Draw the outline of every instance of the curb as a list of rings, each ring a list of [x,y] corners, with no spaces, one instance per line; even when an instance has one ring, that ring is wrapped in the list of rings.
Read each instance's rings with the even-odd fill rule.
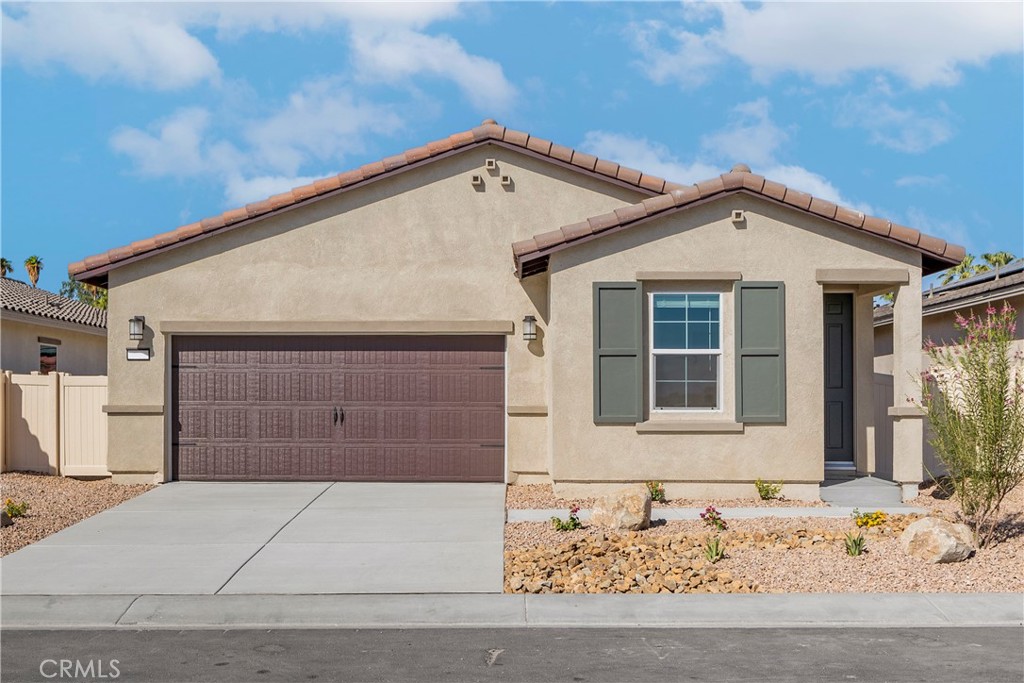
[[[293,629],[530,628],[860,628],[1024,627],[1024,593],[948,594],[859,594],[679,595],[522,595],[500,594],[349,595],[4,595],[0,610],[4,630],[49,629],[237,629],[260,628]]]

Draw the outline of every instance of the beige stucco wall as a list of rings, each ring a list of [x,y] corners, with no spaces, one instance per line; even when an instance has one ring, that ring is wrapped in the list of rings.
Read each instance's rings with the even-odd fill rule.
[[[80,375],[106,375],[107,363],[106,334],[102,329],[94,333],[54,325],[30,323],[22,320],[14,320],[4,314],[0,314],[0,369],[18,373],[39,372],[39,336],[60,340],[57,356],[57,371]]]
[[[260,332],[260,321],[310,322],[363,321],[515,321],[517,333],[507,338],[507,406],[547,406],[550,389],[547,379],[547,276],[520,282],[513,274],[511,242],[643,199],[645,195],[494,145],[468,151],[334,197],[325,199],[110,272],[110,319],[117,322],[109,346],[109,403],[126,412],[110,414],[109,467],[121,480],[165,478],[169,363],[161,324],[168,321],[254,322],[252,333]],[[509,417],[509,479],[519,472],[548,473],[550,439],[545,416],[526,415]],[[127,320],[134,315],[145,315],[154,358],[147,362],[126,362]],[[538,317],[542,338],[528,346],[519,336],[520,320],[529,313]],[[507,189],[483,167],[486,157],[499,159],[499,174],[511,176],[515,185]],[[483,175],[486,184],[482,192],[470,184],[471,174]]]
[[[703,482],[733,483],[735,491],[755,492],[750,484],[755,478],[783,479],[806,492],[823,479],[823,285],[816,281],[817,269],[901,268],[910,272],[908,289],[920,288],[920,257],[917,253],[751,196],[732,196],[552,255],[550,278],[551,326],[548,361],[551,385],[553,476],[559,491],[569,492],[602,482],[660,480],[697,490]],[[632,425],[594,425],[592,410],[592,283],[596,281],[634,281],[637,271],[687,271],[740,271],[745,281],[784,281],[786,285],[786,341],[787,421],[779,425],[746,425],[741,432],[695,433],[641,433]],[[858,463],[867,466],[866,445],[873,422],[870,378],[872,341],[869,292],[855,286],[830,285],[829,291],[853,291],[856,295],[855,337],[860,348],[855,357]],[[731,286],[723,285],[725,407],[716,418],[725,425],[735,422]],[[669,419],[708,422],[708,413],[653,414],[648,411],[648,420]],[[729,219],[731,210],[744,209],[747,220],[738,227]],[[644,293],[665,288],[667,284],[644,282]],[[706,291],[712,288],[703,282],[690,289]]]

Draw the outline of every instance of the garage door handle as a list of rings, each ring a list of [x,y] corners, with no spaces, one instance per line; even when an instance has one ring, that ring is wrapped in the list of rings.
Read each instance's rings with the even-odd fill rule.
[[[333,422],[336,426],[338,424],[339,416],[337,407],[333,407]]]

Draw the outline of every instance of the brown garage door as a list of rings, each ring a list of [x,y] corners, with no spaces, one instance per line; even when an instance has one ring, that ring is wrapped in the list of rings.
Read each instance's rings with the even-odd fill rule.
[[[173,348],[173,477],[185,480],[503,481],[504,464],[504,337],[334,337],[330,336],[230,337],[174,337]]]

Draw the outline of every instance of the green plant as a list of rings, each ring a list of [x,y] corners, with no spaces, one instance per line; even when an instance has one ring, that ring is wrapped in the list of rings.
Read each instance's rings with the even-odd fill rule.
[[[754,483],[761,500],[771,500],[781,498],[780,494],[783,487],[782,479],[776,482],[769,482],[758,478]]]
[[[12,499],[8,498],[4,504],[4,509],[9,517],[13,518],[23,516],[26,514],[29,508],[29,504],[24,501],[20,503],[15,503]]]
[[[652,501],[665,502],[665,492],[663,484],[659,481],[647,481],[646,486],[651,495]]]
[[[865,527],[869,528],[883,525],[887,519],[887,514],[880,510],[874,512],[862,513],[856,508],[852,512],[852,517],[857,527]]]
[[[581,528],[582,524],[578,517],[580,507],[574,504],[570,507],[568,519],[564,520],[554,515],[551,519],[553,528],[558,531],[571,531]]]
[[[862,533],[858,532],[855,536],[851,531],[845,534],[845,547],[846,551],[849,556],[859,556],[865,552],[866,545],[866,541]]]
[[[938,346],[930,340],[924,345],[931,364],[921,377],[922,397],[921,406],[928,418],[931,435],[929,442],[946,470],[961,509],[961,518],[972,528],[977,546],[984,546],[993,540],[1000,517],[1000,506],[1007,494],[1024,481],[1024,353],[1012,351],[1011,344],[1016,335],[1017,312],[1007,301],[1000,310],[990,305],[983,316],[957,314],[954,325],[963,335],[951,346]]]
[[[708,506],[704,512],[700,513],[700,518],[706,525],[719,531],[725,531],[727,528],[727,524],[718,511],[712,506]]]
[[[706,560],[713,564],[724,558],[724,545],[720,537],[716,536],[707,539],[703,547],[703,554]]]
[[[32,287],[36,287],[41,271],[43,268],[43,260],[38,256],[32,255],[25,260],[24,265],[28,274]]]

